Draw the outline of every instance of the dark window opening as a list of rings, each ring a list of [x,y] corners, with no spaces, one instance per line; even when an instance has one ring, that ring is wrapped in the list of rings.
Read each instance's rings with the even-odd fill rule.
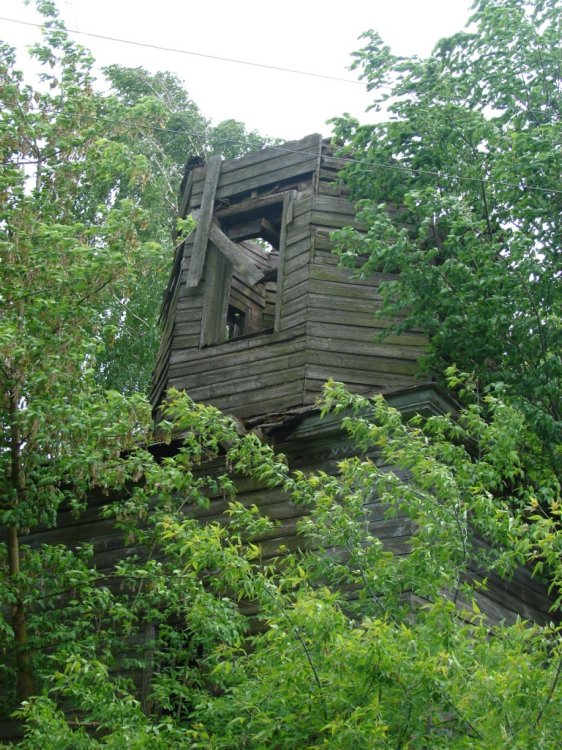
[[[246,313],[243,311],[238,309],[232,305],[228,306],[226,325],[226,337],[228,341],[244,335],[246,322]]]
[[[230,341],[241,337],[273,331],[275,326],[277,295],[277,279],[280,254],[280,244],[284,202],[280,201],[266,206],[231,207],[219,214],[221,229],[226,235],[243,253],[245,258],[259,273],[259,281],[250,286],[234,268],[229,293],[226,327],[226,340]]]
[[[227,227],[226,233],[233,241],[238,242],[246,240],[254,240],[265,249],[279,249],[280,233],[280,228],[268,219],[264,217],[257,217],[240,223],[231,225]]]

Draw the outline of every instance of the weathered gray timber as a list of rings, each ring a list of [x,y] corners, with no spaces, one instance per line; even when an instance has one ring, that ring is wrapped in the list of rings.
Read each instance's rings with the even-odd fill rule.
[[[215,158],[186,175],[181,217],[191,214],[199,221],[195,233],[178,248],[162,310],[163,336],[155,370],[151,399],[156,412],[169,387],[185,389],[194,400],[208,401],[242,418],[251,418],[271,412],[303,408],[315,401],[322,383],[332,376],[358,392],[371,392],[410,386],[415,382],[418,359],[424,354],[425,340],[418,330],[378,340],[376,336],[387,330],[391,322],[373,316],[381,307],[380,282],[393,276],[375,273],[369,279],[356,279],[350,271],[340,268],[331,250],[330,234],[334,229],[357,224],[355,213],[337,177],[344,160],[334,157],[329,143],[316,134],[301,140],[221,163]]]

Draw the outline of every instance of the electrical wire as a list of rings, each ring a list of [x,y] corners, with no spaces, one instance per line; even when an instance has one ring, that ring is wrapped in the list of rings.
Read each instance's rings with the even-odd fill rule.
[[[373,88],[368,80],[359,80],[346,78],[304,70],[249,61],[236,58],[231,58],[177,48],[163,46],[94,33],[64,27],[64,32],[122,44],[193,56],[217,61],[237,64],[269,70],[321,79],[365,87],[369,93]],[[47,30],[51,28],[45,24],[36,23],[0,16],[0,20],[21,25]],[[544,116],[544,111],[527,108],[528,112]],[[386,94],[391,96],[396,93],[393,88],[389,86],[386,90]],[[376,91],[385,93],[384,87],[377,86]],[[417,109],[430,112],[430,110],[421,106]]]
[[[256,62],[235,58],[226,57],[177,48],[168,47],[149,43],[142,43],[134,40],[126,39],[73,29],[65,28],[64,30],[68,33],[124,44],[145,48],[197,57],[201,58],[270,70],[349,84],[364,86],[366,85],[361,81],[298,69]],[[50,29],[46,25],[0,16],[0,20],[35,28]]]

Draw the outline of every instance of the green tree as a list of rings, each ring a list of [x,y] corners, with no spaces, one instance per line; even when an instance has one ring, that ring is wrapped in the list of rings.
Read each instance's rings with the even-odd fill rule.
[[[140,189],[148,174],[144,156],[119,140],[119,134],[148,127],[154,122],[146,108],[111,107],[112,102],[94,92],[91,55],[70,40],[50,3],[38,4],[46,19],[44,41],[32,48],[32,55],[43,64],[42,82],[36,89],[25,83],[16,68],[13,51],[5,44],[0,48],[1,112],[0,146],[2,169],[0,184],[3,206],[0,244],[2,316],[0,320],[1,370],[1,420],[0,474],[3,524],[7,527],[7,572],[10,583],[11,629],[15,642],[19,695],[29,695],[33,689],[27,640],[26,607],[18,583],[23,572],[19,543],[21,532],[40,523],[53,523],[59,503],[64,499],[76,503],[93,480],[103,481],[103,469],[148,426],[148,410],[142,398],[123,399],[116,393],[103,394],[95,385],[94,371],[99,350],[107,334],[106,313],[116,301],[128,297],[132,287],[153,261],[154,245],[143,241],[142,229],[145,216],[139,200],[118,195],[123,185]]]
[[[124,130],[111,138],[126,148],[132,148],[145,161],[148,178],[141,184],[121,184],[118,197],[134,200],[142,205],[145,212],[143,239],[155,243],[152,263],[127,296],[117,300],[107,311],[108,321],[114,328],[108,328],[107,346],[98,361],[98,380],[104,387],[126,392],[147,391],[159,341],[158,313],[173,251],[174,223],[178,214],[179,187],[185,165],[192,158],[205,155],[208,123],[175,75],[165,72],[150,73],[142,68],[129,68],[113,65],[103,70],[110,86],[106,99],[111,105],[124,113],[130,108],[139,112],[139,121],[145,121],[145,129]]]
[[[19,532],[42,523],[53,523],[59,503],[66,499],[78,504],[89,485],[109,481],[103,476],[121,451],[147,436],[150,409],[138,392],[125,400],[114,389],[143,392],[147,384],[157,342],[157,319],[160,293],[172,247],[172,226],[177,214],[177,189],[186,157],[210,150],[206,142],[207,124],[174,75],[113,67],[107,70],[114,92],[108,95],[96,89],[92,56],[69,38],[52,2],[37,3],[45,18],[43,40],[30,50],[42,70],[39,86],[30,86],[17,68],[13,49],[3,44],[0,50],[1,106],[0,157],[3,166],[0,184],[3,206],[1,230],[1,340],[2,428],[1,441],[2,523],[8,527],[8,576],[16,583],[21,571]],[[12,601],[11,625],[17,645],[19,691],[24,696],[32,691],[23,600]],[[244,142],[228,143],[229,148],[246,149]],[[102,388],[114,385],[107,395]]]
[[[407,428],[381,396],[371,400],[351,395],[334,382],[325,391],[325,410],[340,414],[362,457],[342,460],[339,475],[292,473],[284,460],[252,435],[240,436],[234,423],[211,407],[193,404],[185,395],[173,394],[168,416],[188,438],[180,451],[160,464],[131,453],[126,473],[143,461],[145,481],[107,509],[128,537],[149,551],[148,557],[124,560],[113,572],[96,573],[85,560],[60,547],[31,553],[34,584],[45,596],[34,626],[50,622],[50,655],[36,658],[47,692],[26,702],[19,713],[27,724],[21,748],[210,748],[321,747],[346,748],[558,748],[562,655],[559,626],[517,622],[491,626],[476,604],[480,586],[469,573],[474,565],[505,575],[523,561],[545,566],[557,591],[562,581],[559,497],[532,526],[508,510],[513,482],[526,485],[521,455],[527,439],[525,420],[512,408],[488,396],[486,420],[475,403],[456,418],[434,417]],[[206,474],[202,463],[218,459],[225,445],[224,466],[270,487],[280,487],[310,510],[299,528],[302,550],[263,564],[259,539],[275,535],[275,523],[235,499],[232,475]],[[416,528],[409,556],[393,556],[368,529],[374,493],[387,515],[407,514]],[[185,511],[209,504],[209,495],[229,497],[229,523],[200,523]],[[134,685],[122,675],[125,664],[137,667],[151,661],[150,698],[143,711]],[[529,486],[524,498],[530,513],[538,513],[538,500]],[[138,634],[148,622],[153,626],[151,640],[139,642]],[[252,604],[252,618],[240,614],[239,602]],[[479,445],[479,460],[473,458],[474,444]]]
[[[114,93],[102,93],[96,86],[92,56],[69,37],[53,3],[42,0],[36,4],[45,19],[43,40],[30,50],[42,70],[38,87],[28,84],[16,66],[15,52],[5,43],[0,48],[0,97],[2,106],[0,140],[2,215],[0,247],[2,251],[1,280],[2,315],[0,325],[2,406],[1,413],[1,522],[7,529],[7,600],[12,608],[7,628],[15,644],[17,690],[21,697],[34,692],[28,636],[27,595],[19,585],[26,564],[19,548],[22,534],[41,523],[54,524],[58,507],[64,500],[78,506],[91,485],[120,482],[115,464],[122,451],[149,439],[150,408],[138,393],[125,400],[115,390],[105,393],[102,386],[114,385],[129,390],[146,385],[156,341],[159,286],[164,284],[166,258],[170,256],[172,225],[177,215],[176,192],[185,158],[206,151],[206,122],[173,75],[112,67],[107,71]],[[243,142],[228,143],[229,148],[247,149]],[[118,346],[133,339],[136,346]]]
[[[431,338],[427,367],[440,377],[451,363],[476,375],[481,390],[500,383],[525,413],[542,440],[545,453],[553,464],[559,463],[562,434],[562,337],[561,236],[562,110],[561,88],[562,10],[554,0],[476,0],[468,30],[440,41],[427,59],[396,57],[373,30],[365,34],[366,46],[355,54],[355,66],[374,94],[374,109],[388,114],[379,124],[367,126],[347,117],[336,121],[336,133],[354,159],[345,174],[368,230],[364,235],[349,230],[338,233],[342,261],[367,273],[376,268],[401,274],[397,280],[384,283],[385,317],[397,311],[406,312],[404,326],[420,325]]]

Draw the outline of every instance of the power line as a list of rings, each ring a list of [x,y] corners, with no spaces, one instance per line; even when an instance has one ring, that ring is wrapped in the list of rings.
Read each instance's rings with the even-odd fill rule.
[[[64,31],[68,33],[134,46],[168,52],[187,55],[201,58],[270,70],[321,79],[356,85],[365,87],[365,83],[361,81],[314,72],[239,59],[220,56],[183,49],[169,47],[127,39],[71,29],[65,27]],[[35,28],[50,29],[46,25],[0,16],[0,20]]]
[[[69,28],[65,26],[61,29],[65,32],[114,42],[118,43],[199,57],[224,62],[238,64],[265,69],[350,84],[364,86],[368,92],[372,90],[368,81],[356,80],[296,69],[281,66],[277,66],[238,59],[224,57],[182,49],[162,46],[109,36]],[[47,30],[51,28],[45,24],[41,24],[0,16],[0,20],[40,29]],[[381,101],[390,102],[394,96],[400,97],[404,93],[396,92],[394,88],[377,86],[377,91],[385,95]],[[414,103],[415,109],[419,111],[432,112],[430,108],[422,106],[418,103]],[[545,116],[545,111],[526,108],[529,113]]]
[[[562,195],[562,189],[536,186],[499,180],[492,180],[480,177],[473,177],[466,175],[422,169],[398,164],[386,164],[382,162],[375,162],[365,159],[358,159],[351,157],[339,157],[342,162],[363,166],[367,171],[374,174],[376,170],[383,169],[418,175],[433,177],[440,180],[448,179],[495,186],[508,187],[528,192],[537,192]],[[143,125],[144,129],[153,131],[178,135],[189,135],[200,138],[201,134],[194,131],[171,129],[155,126]],[[312,157],[318,155],[314,152],[308,152],[296,149],[291,149],[284,145],[273,145],[264,147],[284,153],[294,153]],[[120,121],[94,115],[83,115],[84,118],[117,125],[128,125]],[[245,142],[227,138],[215,138],[216,142],[247,147]],[[50,158],[66,150],[72,150],[75,145],[59,149],[59,150],[46,158]],[[37,161],[24,161],[17,164],[28,165],[37,164]],[[51,114],[66,114],[60,110],[51,110]],[[128,128],[134,128],[131,123]]]
[[[368,81],[357,80],[286,67],[254,62],[235,58],[230,58],[177,48],[168,47],[110,36],[68,28],[64,26],[63,30],[68,33],[124,44],[163,51],[199,57],[218,61],[244,65],[253,67],[299,75],[366,87],[367,92],[373,91]],[[46,25],[0,16],[0,20],[46,30],[52,28]],[[402,96],[404,93],[398,93],[391,87],[386,87],[386,101],[393,96]],[[527,108],[528,112],[544,116],[545,111]],[[421,111],[432,112],[428,109],[416,103],[416,108]],[[384,93],[385,88],[378,86],[377,91]]]

